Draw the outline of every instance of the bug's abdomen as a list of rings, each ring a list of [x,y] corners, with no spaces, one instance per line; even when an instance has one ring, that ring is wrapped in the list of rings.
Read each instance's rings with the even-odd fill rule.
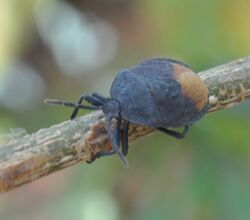
[[[111,97],[120,103],[122,117],[128,121],[138,124],[154,127],[180,127],[191,124],[205,115],[208,109],[208,89],[201,79],[186,66],[178,62],[166,59],[152,59],[139,64],[131,69],[124,70],[119,73],[113,83],[111,89]]]
[[[204,82],[193,72],[189,69],[183,66],[176,64],[172,64],[173,68],[173,78],[178,81],[178,82],[181,86],[181,91],[183,96],[187,97],[191,101],[193,102],[198,112],[202,111],[206,106],[208,102],[208,89]]]

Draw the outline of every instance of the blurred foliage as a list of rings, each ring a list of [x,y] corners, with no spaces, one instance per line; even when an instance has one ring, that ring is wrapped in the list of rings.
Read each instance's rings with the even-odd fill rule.
[[[0,6],[0,125],[1,133],[6,133],[12,128],[21,127],[31,132],[68,119],[71,109],[47,106],[42,103],[45,97],[56,97],[75,101],[80,94],[95,91],[107,95],[113,79],[119,70],[133,65],[144,58],[157,56],[172,57],[182,60],[198,71],[241,57],[248,55],[250,48],[249,0],[212,0],[208,1],[186,0],[146,0],[128,1],[122,0],[92,1],[78,0],[56,1],[32,0],[28,1],[2,0]],[[133,144],[129,152],[130,169],[124,169],[116,157],[103,158],[90,165],[79,165],[47,177],[6,194],[0,196],[0,219],[18,220],[39,219],[113,220],[120,219],[168,219],[203,220],[210,219],[242,220],[250,218],[250,193],[248,189],[250,184],[250,151],[248,138],[250,129],[250,104],[246,103],[236,107],[211,114],[194,125],[186,139],[178,141],[158,132],[142,139]]]

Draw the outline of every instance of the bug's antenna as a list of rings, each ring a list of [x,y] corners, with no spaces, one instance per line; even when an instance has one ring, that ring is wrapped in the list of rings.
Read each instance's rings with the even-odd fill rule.
[[[76,108],[78,105],[78,108],[83,109],[93,110],[97,110],[101,108],[93,106],[91,106],[81,105],[83,104],[79,105],[77,103],[69,102],[64,101],[55,99],[46,99],[45,98],[44,103],[48,104],[61,105],[68,107],[71,107]]]

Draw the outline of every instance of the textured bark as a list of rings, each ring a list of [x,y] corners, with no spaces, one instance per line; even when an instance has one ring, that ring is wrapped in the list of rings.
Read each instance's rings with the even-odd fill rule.
[[[105,126],[103,115],[101,111],[96,111],[78,118],[72,121],[67,121],[49,128],[42,129],[33,134],[14,138],[7,144],[0,146],[0,191],[5,192],[23,184],[27,183],[54,172],[75,164],[81,161],[85,162],[89,161],[99,152],[103,152],[111,150],[111,144],[107,136]],[[206,84],[209,89],[210,112],[230,107],[244,101],[250,97],[250,57],[246,57],[199,73],[198,74]],[[140,126],[131,125],[129,132],[129,140],[130,142],[153,131],[153,129]]]

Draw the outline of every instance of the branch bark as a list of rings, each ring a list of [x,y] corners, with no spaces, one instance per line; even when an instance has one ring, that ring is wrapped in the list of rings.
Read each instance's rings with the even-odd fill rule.
[[[78,118],[72,121],[66,121],[60,124],[44,129],[40,130],[36,133],[15,139],[4,145],[0,146],[0,192],[5,192],[23,184],[31,182],[37,179],[75,164],[79,162],[85,162],[89,161],[99,152],[111,151],[111,145],[106,132],[103,114],[101,111],[96,111]],[[243,101],[250,98],[250,57],[246,57],[199,73],[198,74],[206,84],[209,89],[210,112],[230,107]],[[140,126],[131,125],[129,132],[129,140],[130,142],[153,131],[154,129]]]

